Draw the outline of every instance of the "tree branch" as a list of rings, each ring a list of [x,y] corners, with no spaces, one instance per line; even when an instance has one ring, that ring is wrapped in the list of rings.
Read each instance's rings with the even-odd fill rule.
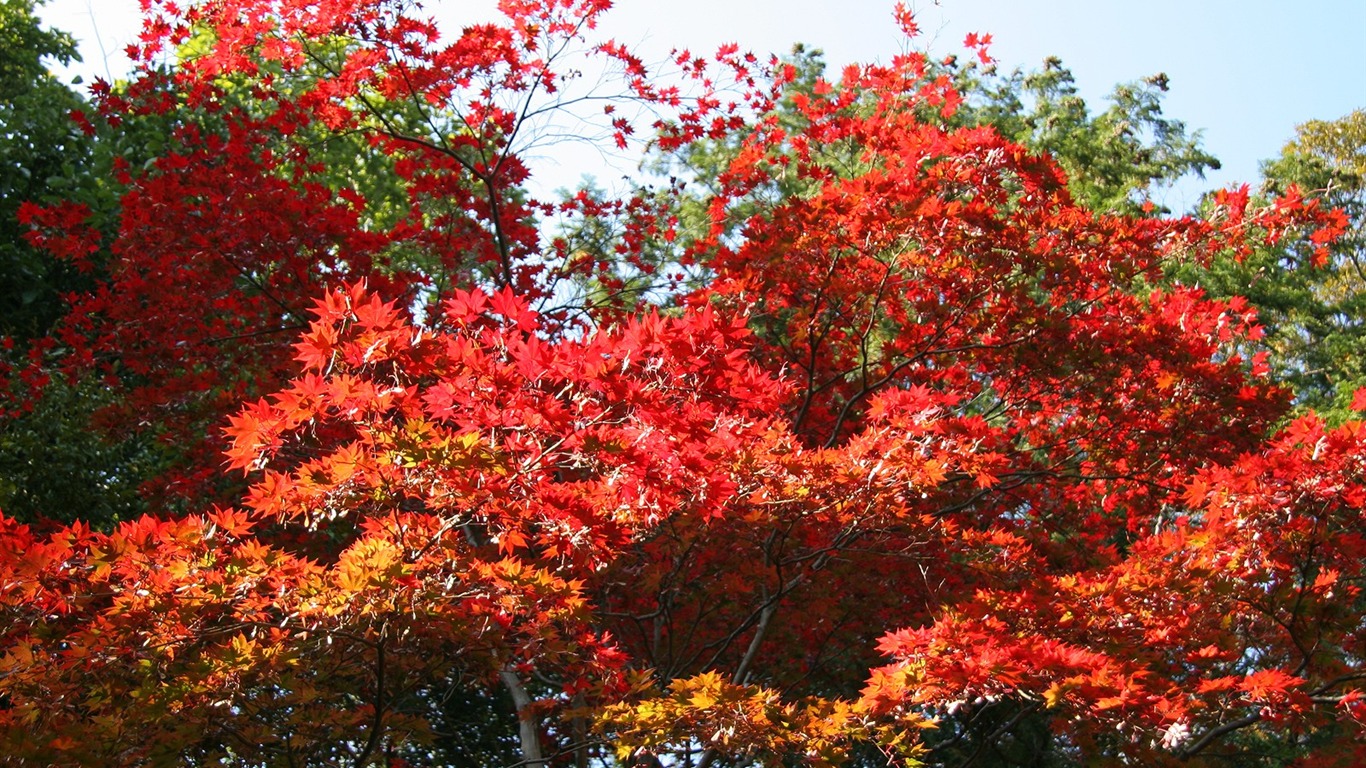
[[[519,677],[509,669],[504,669],[500,674],[500,678],[512,698],[517,711],[519,738],[524,759],[521,763],[531,768],[539,768],[545,765],[538,725],[535,715],[531,708],[532,700]]]

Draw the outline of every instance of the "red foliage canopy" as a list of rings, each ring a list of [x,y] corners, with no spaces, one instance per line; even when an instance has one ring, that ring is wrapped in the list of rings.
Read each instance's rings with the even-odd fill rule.
[[[1220,747],[1309,733],[1339,755],[1359,739],[1366,436],[1358,422],[1330,430],[1310,415],[1277,432],[1288,397],[1237,352],[1258,335],[1252,310],[1162,282],[1162,266],[1336,220],[1297,196],[1262,211],[1230,192],[1210,220],[1103,215],[1076,205],[1057,166],[986,129],[948,127],[959,97],[920,53],[858,68],[793,100],[800,122],[778,119],[794,72],[726,48],[711,62],[680,53],[680,80],[657,79],[621,46],[588,37],[606,2],[503,2],[506,23],[470,28],[449,45],[404,2],[233,0],[188,8],[152,2],[141,55],[180,45],[181,66],[105,95],[103,120],[164,119],[170,143],[141,169],[124,168],[121,220],[96,292],[74,298],[58,339],[66,375],[108,374],[121,395],[110,425],[150,424],[184,448],[182,463],[149,493],[189,501],[199,514],[39,533],[0,517],[0,745],[34,764],[250,763],[366,765],[431,753],[430,703],[453,685],[505,688],[517,708],[523,757],[537,765],[604,750],[626,761],[648,753],[840,762],[868,744],[895,759],[945,761],[1042,722],[1055,749],[1090,761],[1173,762]],[[578,104],[570,46],[617,71],[603,126],[624,147],[639,124],[619,114],[641,103],[656,111],[652,143],[665,152],[724,137],[737,151],[711,189],[708,235],[679,238],[679,215],[650,195],[541,204],[527,194],[522,142],[538,114]],[[73,209],[26,210],[37,242],[80,264],[98,247]],[[609,233],[600,254],[541,233],[552,215]],[[222,450],[251,487],[238,502],[223,498]],[[704,272],[706,286],[680,294],[676,276]],[[804,191],[774,200],[764,193],[794,179]]]

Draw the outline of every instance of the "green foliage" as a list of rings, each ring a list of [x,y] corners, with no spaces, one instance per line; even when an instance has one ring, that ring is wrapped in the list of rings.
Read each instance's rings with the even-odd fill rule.
[[[42,0],[3,0],[0,4],[0,94],[7,102],[33,89],[37,83],[53,80],[42,60],[51,57],[65,64],[79,59],[74,40],[68,33],[40,28],[34,9]]]
[[[148,439],[111,439],[90,428],[95,411],[108,400],[99,381],[70,385],[54,381],[48,385],[33,411],[0,421],[0,508],[9,516],[22,521],[49,519],[67,523],[79,520],[100,528],[139,515],[146,507],[139,495],[139,482],[159,467],[161,449]]]
[[[25,237],[30,228],[20,223],[17,212],[24,203],[48,204],[66,200],[89,209],[92,224],[107,235],[116,226],[118,199],[109,174],[115,157],[138,159],[158,153],[170,127],[149,117],[128,121],[122,130],[97,137],[84,132],[71,114],[88,108],[85,98],[48,72],[48,63],[78,61],[74,40],[64,32],[43,28],[34,10],[41,0],[0,0],[0,297],[0,337],[7,340],[0,364],[21,368],[31,343],[48,334],[67,311],[64,295],[93,289],[106,254],[92,254],[89,273],[30,244]],[[71,381],[57,375],[31,391],[42,392],[25,408],[6,406],[7,415],[0,422],[0,509],[17,520],[82,520],[100,528],[141,513],[145,507],[137,487],[165,459],[153,436],[106,435],[95,426],[100,408],[110,404],[106,388],[97,377]]]
[[[1162,115],[1162,100],[1169,87],[1164,73],[1114,87],[1107,108],[1093,115],[1078,91],[1072,74],[1058,58],[1049,57],[1040,71],[1015,70],[1006,76],[989,69],[981,72],[975,63],[962,68],[948,64],[968,100],[957,119],[992,126],[1007,137],[1041,153],[1050,153],[1068,173],[1070,190],[1077,199],[1093,210],[1137,213],[1151,194],[1191,174],[1203,177],[1203,172],[1220,168],[1219,161],[1200,146],[1200,132],[1188,133],[1184,123]]]
[[[1258,249],[1242,260],[1226,256],[1206,268],[1181,264],[1175,276],[1184,283],[1197,284],[1216,297],[1243,295],[1256,307],[1267,334],[1264,344],[1272,353],[1271,363],[1276,373],[1294,389],[1299,406],[1317,410],[1336,423],[1347,418],[1354,391],[1366,385],[1366,328],[1362,328],[1366,312],[1366,111],[1359,110],[1335,121],[1310,121],[1300,126],[1279,157],[1264,164],[1263,196],[1282,195],[1292,186],[1328,207],[1340,209],[1346,218],[1346,234],[1328,248],[1327,259],[1315,258],[1316,243],[1298,234],[1280,240],[1275,247]]]
[[[82,284],[81,277],[72,268],[58,264],[26,242],[16,215],[22,202],[71,199],[87,181],[83,176],[92,152],[91,142],[67,116],[84,104],[82,98],[48,72],[45,61],[67,63],[77,58],[74,42],[68,34],[42,28],[35,14],[35,0],[1,0],[0,5],[0,297],[0,335],[28,339],[44,334],[61,314],[60,295]]]

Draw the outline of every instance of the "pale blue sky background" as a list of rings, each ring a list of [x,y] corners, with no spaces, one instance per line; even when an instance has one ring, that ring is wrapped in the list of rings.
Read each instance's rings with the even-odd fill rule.
[[[1097,104],[1113,85],[1165,71],[1172,85],[1165,103],[1167,114],[1203,131],[1205,144],[1225,165],[1206,182],[1193,181],[1170,193],[1163,203],[1180,211],[1208,186],[1257,181],[1259,162],[1276,154],[1298,124],[1310,119],[1332,119],[1366,106],[1366,0],[911,0],[926,45],[938,53],[957,52],[967,31],[993,34],[993,52],[1003,68],[1036,67],[1049,55],[1057,55],[1073,71],[1087,101]],[[606,29],[621,41],[642,46],[647,59],[662,57],[673,46],[685,46],[700,54],[728,41],[758,52],[785,51],[797,40],[825,50],[832,64],[885,57],[899,50],[903,42],[890,18],[893,3],[880,0],[689,0],[685,2],[619,0],[606,20]],[[51,24],[74,33],[82,42],[85,75],[118,76],[128,67],[121,51],[138,33],[137,0],[50,0],[42,13]],[[491,16],[494,0],[427,0],[427,8],[453,24]]]

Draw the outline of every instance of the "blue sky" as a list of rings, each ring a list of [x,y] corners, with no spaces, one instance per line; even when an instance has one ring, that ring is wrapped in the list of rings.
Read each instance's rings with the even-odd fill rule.
[[[1298,124],[1310,119],[1332,119],[1366,106],[1366,0],[1142,0],[910,0],[923,33],[919,44],[937,53],[957,52],[967,32],[992,33],[992,51],[1003,68],[1038,66],[1046,56],[1058,56],[1073,71],[1087,101],[1097,105],[1114,84],[1165,72],[1171,82],[1165,112],[1203,133],[1205,145],[1225,166],[1204,182],[1192,181],[1173,191],[1163,203],[1182,210],[1203,188],[1257,180],[1259,162],[1277,154]],[[832,64],[890,56],[904,44],[891,20],[892,2],[877,0],[685,0],[619,0],[604,25],[618,40],[643,47],[647,59],[662,57],[673,45],[705,52],[729,41],[758,52],[785,51],[797,40],[825,50]],[[137,0],[48,0],[43,17],[81,39],[85,76],[119,76],[128,67],[120,52],[138,32]],[[427,0],[427,8],[454,25],[493,14],[494,0]]]

